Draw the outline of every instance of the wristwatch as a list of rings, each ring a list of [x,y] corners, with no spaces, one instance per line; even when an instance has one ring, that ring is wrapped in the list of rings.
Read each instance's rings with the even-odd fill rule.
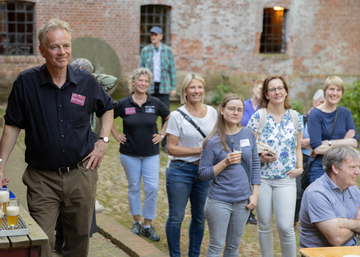
[[[2,164],[2,159],[0,157],[0,164]]]
[[[100,139],[104,141],[105,143],[109,143],[109,138],[107,137],[100,137],[97,139]]]
[[[159,133],[160,136],[163,140],[165,136],[163,134]]]
[[[330,146],[332,145],[331,140],[328,141],[328,142],[329,147]]]

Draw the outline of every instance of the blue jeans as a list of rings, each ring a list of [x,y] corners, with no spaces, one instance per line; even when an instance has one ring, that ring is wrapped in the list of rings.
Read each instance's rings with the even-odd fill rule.
[[[318,160],[314,160],[311,166],[311,170],[309,176],[309,184],[311,184],[313,182],[318,178],[322,176],[325,172],[323,169],[323,165],[322,161]]]
[[[158,193],[159,175],[159,155],[155,155],[146,157],[137,157],[121,154],[120,159],[122,165],[125,171],[128,182],[128,197],[130,209],[130,213],[134,216],[141,214],[143,218],[150,220],[155,219],[156,215],[156,210]],[[144,200],[142,214],[141,211],[141,178],[143,178],[145,196]]]
[[[207,199],[205,205],[205,213],[208,224],[210,236],[209,244],[206,256],[209,257],[220,257],[224,246],[224,241],[226,241],[223,257],[239,256],[239,246],[250,210],[246,208],[247,200],[237,203],[228,203],[208,198]]]
[[[189,242],[188,257],[196,257],[200,255],[200,247],[202,242],[205,226],[205,221],[204,206],[211,180],[205,181],[201,181],[198,177],[198,166],[182,161],[171,161],[169,168],[166,169],[166,184],[169,207],[169,214],[166,225],[166,232],[170,257],[181,257],[180,244],[181,226],[184,218],[185,210],[188,200],[190,197],[191,207],[191,220],[189,228]]]

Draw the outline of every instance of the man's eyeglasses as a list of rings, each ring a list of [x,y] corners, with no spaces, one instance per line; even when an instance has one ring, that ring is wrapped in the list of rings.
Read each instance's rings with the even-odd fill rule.
[[[280,86],[276,88],[269,88],[268,91],[269,92],[273,93],[276,92],[277,89],[280,93],[281,92],[286,88],[284,86]]]

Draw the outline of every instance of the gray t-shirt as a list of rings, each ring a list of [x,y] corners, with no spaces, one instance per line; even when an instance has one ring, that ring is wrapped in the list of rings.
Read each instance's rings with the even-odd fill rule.
[[[227,167],[216,176],[215,175],[213,169],[214,166],[225,158],[230,151],[226,152],[224,147],[221,142],[219,135],[215,134],[212,138],[210,138],[202,152],[200,161],[198,174],[200,179],[205,181],[206,180],[213,179],[208,194],[209,198],[229,203],[236,203],[248,199],[251,194],[248,177],[246,172],[240,163],[227,166]],[[261,181],[260,176],[260,162],[257,150],[255,137],[253,131],[247,128],[243,127],[240,132],[234,135],[230,135],[230,138],[234,140],[235,145],[239,144],[242,149],[242,156],[249,170],[249,174],[251,179],[251,184],[255,184],[260,185]]]
[[[305,191],[302,199],[300,215],[300,224],[301,228],[300,239],[300,248],[317,247],[326,247],[331,246],[326,238],[316,226],[314,223],[341,217],[341,218],[354,219],[360,205],[360,190],[355,186],[351,186],[343,191],[331,180],[329,176],[325,173],[308,187]],[[358,245],[357,237],[355,236],[342,246],[351,246]]]

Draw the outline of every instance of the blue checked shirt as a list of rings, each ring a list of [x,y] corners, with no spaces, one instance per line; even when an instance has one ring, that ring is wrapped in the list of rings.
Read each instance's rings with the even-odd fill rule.
[[[161,80],[159,90],[159,94],[170,94],[170,90],[176,90],[177,81],[177,77],[174,59],[172,49],[166,45],[161,43]],[[151,70],[152,73],[154,73],[153,54],[153,44],[147,46],[142,49],[139,63],[139,67],[145,67]],[[152,82],[148,90],[150,94],[154,94],[154,83]]]

